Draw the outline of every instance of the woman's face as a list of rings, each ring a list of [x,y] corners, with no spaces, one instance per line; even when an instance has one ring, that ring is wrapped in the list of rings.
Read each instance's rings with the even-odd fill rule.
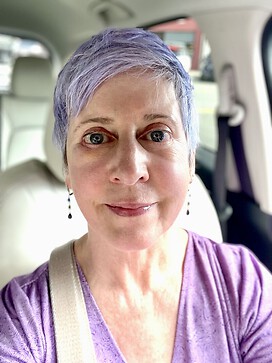
[[[145,75],[136,76],[135,74],[128,73],[117,76],[103,83],[98,89],[91,100],[78,116],[71,120],[68,132],[67,145],[67,159],[68,163],[66,181],[68,187],[72,189],[80,208],[88,222],[89,228],[89,237],[96,243],[108,243],[119,249],[126,250],[137,250],[147,248],[160,239],[169,229],[175,220],[184,202],[191,176],[194,171],[190,169],[187,144],[182,124],[181,116],[173,85],[164,80],[156,81]]]

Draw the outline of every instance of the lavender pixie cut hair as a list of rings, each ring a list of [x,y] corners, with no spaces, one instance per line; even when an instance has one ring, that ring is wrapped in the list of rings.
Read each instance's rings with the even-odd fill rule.
[[[165,79],[172,82],[180,108],[183,126],[187,140],[190,160],[194,156],[198,141],[198,126],[196,114],[193,104],[191,79],[176,56],[160,38],[152,32],[137,28],[130,28],[126,29],[107,29],[92,37],[81,45],[70,58],[59,74],[54,93],[54,108],[55,122],[53,139],[62,152],[66,164],[66,149],[67,133],[70,119],[78,115],[86,105],[98,87],[105,81],[119,74],[133,70],[140,73],[148,71],[151,77],[155,79]]]

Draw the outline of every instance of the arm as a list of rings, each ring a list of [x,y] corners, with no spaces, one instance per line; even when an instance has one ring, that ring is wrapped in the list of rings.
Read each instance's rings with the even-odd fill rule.
[[[1,292],[0,305],[0,361],[4,363],[18,362],[23,363],[34,363],[35,359],[31,353],[31,337],[33,337],[31,319],[27,318],[27,314],[23,319],[24,313],[27,309],[24,308],[24,303],[22,297],[13,287],[12,289],[12,284],[8,284]],[[19,307],[20,311],[16,311]]]
[[[37,272],[22,278],[17,278],[11,281],[0,293],[0,362],[3,363],[56,363],[55,350],[54,333],[52,320],[52,316],[48,291],[48,285],[46,277],[46,269],[41,269]]]

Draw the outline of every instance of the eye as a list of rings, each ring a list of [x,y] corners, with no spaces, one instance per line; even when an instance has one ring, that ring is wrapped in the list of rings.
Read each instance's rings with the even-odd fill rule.
[[[109,136],[103,133],[99,132],[94,132],[86,134],[83,138],[84,143],[93,145],[97,145],[105,143],[109,141]]]
[[[147,133],[146,136],[147,139],[154,142],[159,143],[167,141],[169,141],[170,137],[170,135],[168,131],[162,130],[154,130],[152,131]]]
[[[163,141],[165,137],[165,133],[161,130],[155,130],[157,131],[153,131],[150,133],[150,137],[152,141],[157,142],[161,142]]]

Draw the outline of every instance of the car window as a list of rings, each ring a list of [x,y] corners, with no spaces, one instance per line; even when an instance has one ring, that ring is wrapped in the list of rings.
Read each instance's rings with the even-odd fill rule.
[[[191,76],[193,82],[194,88],[197,112],[198,112],[200,132],[200,146],[211,151],[216,151],[218,142],[217,131],[216,113],[218,102],[218,89],[214,74],[211,50],[207,39],[198,26],[195,20],[191,18],[185,18],[156,25],[149,28],[152,31],[158,34],[175,53],[177,55],[185,69]]]

